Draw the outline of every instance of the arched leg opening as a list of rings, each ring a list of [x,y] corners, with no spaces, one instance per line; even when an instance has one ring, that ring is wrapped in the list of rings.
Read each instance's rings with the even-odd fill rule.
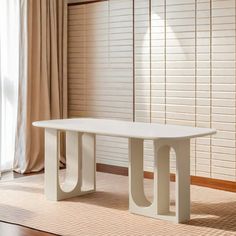
[[[84,135],[81,133],[70,131],[66,132],[66,170],[64,183],[60,184],[59,177],[59,145],[60,141],[58,131],[53,129],[46,129],[45,132],[45,192],[47,199],[56,201],[89,193],[95,191],[95,175],[96,171],[95,166],[95,135],[91,134],[86,134]]]
[[[67,193],[69,193],[73,191],[77,191],[79,195],[81,190],[82,174],[82,135],[81,133],[68,131],[67,133],[66,131],[66,170],[64,182],[60,185],[62,192]]]
[[[153,201],[154,208],[157,213],[158,214],[162,215],[163,214],[169,214],[170,196],[170,161],[169,155],[170,151],[170,147],[166,145],[162,146],[162,142],[154,141],[154,203]]]
[[[138,139],[130,138],[129,141],[129,206],[131,211],[136,209],[138,207],[147,207],[151,205],[151,204],[147,199],[144,192],[144,186],[143,165],[143,141],[142,139]]]

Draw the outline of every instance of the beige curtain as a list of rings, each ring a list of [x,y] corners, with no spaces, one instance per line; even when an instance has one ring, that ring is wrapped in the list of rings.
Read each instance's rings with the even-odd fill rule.
[[[67,97],[63,92],[63,38],[64,16],[64,0],[27,0],[28,31],[27,44],[27,78],[20,80],[18,120],[14,169],[18,172],[22,173],[39,171],[43,169],[44,165],[44,135],[43,130],[36,128],[32,126],[32,121],[54,119],[66,117],[63,107],[63,101]]]

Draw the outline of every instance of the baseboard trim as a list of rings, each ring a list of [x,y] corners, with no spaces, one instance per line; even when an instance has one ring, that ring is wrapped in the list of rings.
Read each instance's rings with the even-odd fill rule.
[[[191,176],[191,184],[210,188],[216,189],[233,192],[236,192],[236,182],[224,180],[210,178],[197,176]],[[100,172],[110,173],[120,175],[128,176],[128,169],[127,167],[123,167],[111,165],[97,163],[97,171]],[[144,178],[153,179],[153,174],[154,173],[145,171],[144,174]],[[171,181],[175,181],[175,174],[170,174],[170,179]]]

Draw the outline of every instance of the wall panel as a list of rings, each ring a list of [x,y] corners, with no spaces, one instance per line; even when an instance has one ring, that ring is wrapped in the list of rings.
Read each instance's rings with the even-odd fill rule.
[[[135,52],[134,56],[135,70],[135,121],[142,122],[151,122],[151,111],[150,113],[151,105],[151,91],[151,76],[152,71],[151,64],[151,23],[150,19],[151,15],[150,0],[136,0],[134,6],[134,48]],[[153,171],[153,141],[144,141],[144,163],[146,170]]]
[[[235,9],[235,1],[229,0],[225,0],[223,5],[222,1],[217,0],[213,0],[211,12],[212,16],[212,39],[214,39],[212,43],[212,110],[212,126],[220,131],[212,138],[212,149],[211,172],[213,178],[220,178],[230,180],[235,180],[235,137],[236,129],[235,131],[236,104],[235,93],[236,95],[235,86],[235,40],[235,16],[236,18]],[[234,133],[233,137],[224,137],[228,133]],[[225,107],[231,109],[231,114],[228,114],[228,110],[225,111]],[[230,156],[226,159],[224,156]]]
[[[166,27],[165,23],[166,15],[165,0],[158,1],[152,1],[151,4],[151,121],[158,123],[165,123],[166,121],[166,72]]]
[[[83,117],[87,116],[127,120],[133,120],[141,122],[152,122],[216,128],[219,132],[213,138],[206,137],[193,140],[191,144],[191,174],[199,176],[236,181],[236,85],[235,81],[236,29],[235,0],[127,0],[111,0],[87,5],[70,6],[68,14],[69,18],[68,33],[68,71],[69,117]],[[107,137],[98,137],[97,153],[98,161],[107,164],[127,166],[127,140]],[[153,170],[153,149],[152,142],[145,142],[145,170]],[[171,158],[171,171],[175,173],[175,156],[172,151]]]
[[[197,1],[196,10],[196,125],[202,127],[211,128],[211,63],[211,4],[210,0],[204,0]],[[210,177],[211,173],[211,138],[207,137],[196,139],[196,174],[201,176]]]
[[[133,53],[132,12],[132,1],[117,0],[73,6],[69,7],[68,67],[69,99],[69,117],[88,117],[105,118],[127,120],[132,120],[133,116],[133,62],[132,57]],[[101,162],[107,164],[126,166],[128,157],[127,144],[127,139],[99,136],[97,136],[97,162]]]
[[[68,9],[68,97],[69,95],[68,109],[69,117],[76,117],[85,116],[86,112],[86,96],[85,92],[86,80],[86,19],[85,6],[75,7]]]
[[[171,124],[195,126],[195,98],[196,94],[195,87],[195,16],[195,0],[189,0],[187,4],[185,0],[180,0],[176,5],[176,1],[166,0],[166,74],[166,123]],[[193,175],[195,172],[195,145],[194,140],[192,140],[191,149],[191,171]],[[173,173],[175,170],[175,155],[172,155],[171,164],[171,169]]]

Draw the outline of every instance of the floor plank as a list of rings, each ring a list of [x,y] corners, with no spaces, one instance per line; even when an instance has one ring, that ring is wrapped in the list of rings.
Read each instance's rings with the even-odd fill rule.
[[[48,233],[25,227],[8,223],[0,221],[0,235],[9,236],[55,236],[55,234]],[[27,174],[25,175],[21,174],[11,171],[7,172],[2,173],[1,177],[1,181],[5,181],[12,180],[16,178],[20,178],[29,175],[37,174],[39,173]],[[43,172],[38,172],[41,173]]]
[[[9,236],[54,236],[56,235],[52,234],[36,230],[25,227],[12,224],[9,224],[4,222],[0,222],[0,235]]]

